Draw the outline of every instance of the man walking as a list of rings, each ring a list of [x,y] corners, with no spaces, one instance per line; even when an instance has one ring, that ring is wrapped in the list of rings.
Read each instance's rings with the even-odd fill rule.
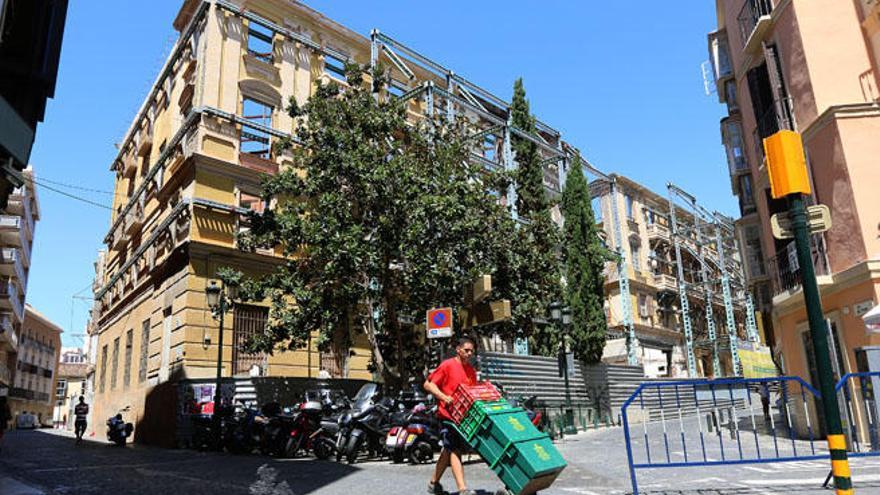
[[[440,482],[446,468],[451,466],[453,475],[459,491],[459,495],[476,495],[475,491],[467,489],[465,482],[461,458],[466,443],[449,424],[453,420],[447,407],[453,402],[452,395],[460,384],[473,385],[476,381],[476,372],[470,363],[474,355],[475,349],[475,344],[473,340],[467,337],[462,337],[457,340],[456,356],[443,361],[429,376],[424,385],[424,389],[435,397],[438,402],[438,417],[442,422],[441,433],[443,448],[437,463],[434,474],[428,486],[428,493],[433,494],[441,494],[445,493]]]
[[[80,443],[87,427],[87,418],[89,411],[89,406],[86,404],[84,396],[80,396],[79,403],[74,407],[75,421],[75,426],[76,444]]]

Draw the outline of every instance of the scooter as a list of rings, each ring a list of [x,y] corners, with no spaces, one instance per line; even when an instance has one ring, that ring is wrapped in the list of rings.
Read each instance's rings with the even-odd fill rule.
[[[129,407],[126,407],[121,410],[115,416],[111,416],[106,422],[107,428],[107,439],[119,446],[125,446],[128,438],[133,433],[133,427],[132,423],[124,421],[121,413],[129,410]]]
[[[381,444],[385,439],[391,426],[390,417],[396,403],[393,399],[387,398],[367,406],[356,414],[350,416],[350,427],[344,453],[346,459],[349,464],[355,463],[360,452],[365,449],[371,456],[384,454],[384,450]]]
[[[405,426],[393,426],[389,431],[386,437],[386,452],[394,463],[399,463],[408,459],[411,464],[424,464],[432,461],[434,452],[440,448],[439,426],[434,416],[435,407],[429,410],[422,404],[418,404],[408,415]]]

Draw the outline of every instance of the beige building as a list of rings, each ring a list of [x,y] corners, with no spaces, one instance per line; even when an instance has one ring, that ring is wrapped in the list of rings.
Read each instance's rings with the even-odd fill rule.
[[[39,219],[39,205],[36,191],[32,181],[33,171],[29,168],[24,171],[25,184],[12,190],[7,206],[0,217],[0,387],[13,387],[15,383],[17,362],[22,351],[23,339],[23,327],[25,316],[25,300],[36,221]]]
[[[719,257],[715,237],[716,226],[704,220],[699,231],[694,228],[700,213],[675,201],[677,235],[673,235],[669,194],[661,195],[626,177],[614,175],[616,187],[611,189],[607,181],[597,180],[591,184],[594,211],[609,250],[625,252],[629,290],[629,308],[637,340],[636,356],[647,377],[686,377],[689,373],[688,355],[690,346],[694,360],[691,376],[728,376],[734,374],[729,331],[722,289],[718,283],[721,279]],[[602,361],[618,364],[628,363],[626,312],[618,263],[610,260],[606,266],[606,313],[609,329],[609,340]],[[745,342],[752,338],[746,330],[746,304],[744,290],[731,289],[732,315],[738,341]],[[732,244],[727,244],[725,267],[733,284],[744,279],[738,253]],[[692,336],[689,347],[683,318],[689,318]],[[722,231],[726,243],[732,242],[732,231]],[[683,311],[681,294],[688,298],[687,312]],[[619,226],[622,246],[618,246],[615,220]],[[711,317],[715,338],[710,331],[707,317]],[[679,245],[679,254],[675,249],[676,239]]]
[[[522,132],[508,126],[508,103],[377,32],[367,39],[297,2],[277,0],[210,2],[186,0],[173,24],[181,36],[122,142],[111,169],[116,179],[116,197],[105,247],[96,264],[95,299],[91,332],[95,337],[95,416],[101,418],[129,406],[128,419],[137,425],[145,415],[145,406],[157,385],[182,378],[213,378],[218,351],[218,323],[206,305],[205,286],[221,266],[231,266],[254,276],[264,273],[280,261],[275,252],[242,253],[236,249],[235,234],[247,228],[243,212],[265,208],[259,196],[261,174],[273,173],[290,162],[288,155],[274,150],[271,143],[293,131],[293,122],[284,109],[289,97],[304,104],[319,81],[345,83],[344,60],[367,64],[380,61],[389,69],[392,82],[379,96],[406,98],[412,119],[433,112],[463,112],[473,122],[491,131],[475,144],[474,159],[491,166],[510,166],[509,142],[511,133]],[[352,335],[354,346],[319,351],[314,341],[305,349],[266,356],[244,353],[241,346],[248,336],[265,328],[269,308],[261,304],[238,304],[225,315],[223,376],[247,376],[252,369],[269,376],[373,378],[368,369],[370,353],[363,335]],[[530,136],[546,156],[562,158],[559,133],[539,122],[540,137]],[[545,181],[558,191],[560,169],[549,161]]]
[[[24,320],[22,326],[14,384],[10,391],[9,398],[13,418],[24,412],[36,415],[41,425],[50,426],[52,421],[57,376],[56,372],[61,346],[61,337],[62,329],[26,303]]]
[[[791,240],[777,240],[771,235],[769,217],[787,210],[786,202],[770,197],[762,140],[781,129],[791,129],[802,134],[813,189],[810,201],[830,207],[834,226],[829,231],[813,236],[813,254],[823,305],[836,352],[835,367],[840,373],[857,371],[855,348],[880,344],[880,335],[869,333],[860,317],[880,300],[880,195],[876,194],[880,178],[880,101],[878,64],[880,53],[880,3],[870,0],[729,0],[717,2],[718,29],[708,36],[720,102],[726,103],[730,115],[722,120],[722,137],[727,151],[733,189],[740,202],[742,216],[737,222],[750,284],[765,314],[765,323],[771,324],[777,359],[786,374],[799,375],[816,385],[817,381],[803,300],[800,274]]]
[[[72,430],[74,425],[74,407],[79,401],[80,396],[86,398],[86,403],[91,404],[91,399],[87,379],[89,365],[87,356],[83,350],[78,348],[63,348],[59,360],[57,374],[57,379],[54,398],[55,402],[53,413],[53,425],[57,428]]]

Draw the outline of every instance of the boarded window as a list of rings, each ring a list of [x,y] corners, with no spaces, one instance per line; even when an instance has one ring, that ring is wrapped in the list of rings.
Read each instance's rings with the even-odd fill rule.
[[[133,349],[133,329],[129,329],[126,334],[125,360],[124,365],[123,387],[128,388],[131,382],[131,365]]]
[[[105,390],[105,384],[107,363],[108,353],[108,346],[105,344],[102,349],[101,360],[101,369],[99,381],[99,390],[102,394]]]
[[[118,367],[119,353],[120,341],[120,337],[116,337],[113,342],[112,361],[111,369],[110,386],[111,390],[115,389],[117,384]]]
[[[149,351],[150,333],[150,320],[148,319],[143,321],[142,325],[140,354],[139,365],[139,383],[146,382]]]
[[[250,353],[246,351],[246,346],[253,336],[264,333],[268,319],[268,308],[259,306],[239,304],[234,307],[233,336],[233,375],[246,374],[255,365],[264,366],[266,361],[266,353]]]

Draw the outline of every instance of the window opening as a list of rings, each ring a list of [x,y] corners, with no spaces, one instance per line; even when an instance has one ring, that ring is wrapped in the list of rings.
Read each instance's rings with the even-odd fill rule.
[[[251,21],[248,28],[248,34],[247,47],[248,53],[258,59],[268,63],[273,63],[273,31],[255,22]]]
[[[241,131],[241,152],[253,155],[266,159],[270,159],[271,143],[271,137],[269,133],[263,130],[249,127],[243,127]],[[268,128],[272,128],[272,119],[273,107],[253,99],[245,97],[243,100],[243,118],[248,121]]]

